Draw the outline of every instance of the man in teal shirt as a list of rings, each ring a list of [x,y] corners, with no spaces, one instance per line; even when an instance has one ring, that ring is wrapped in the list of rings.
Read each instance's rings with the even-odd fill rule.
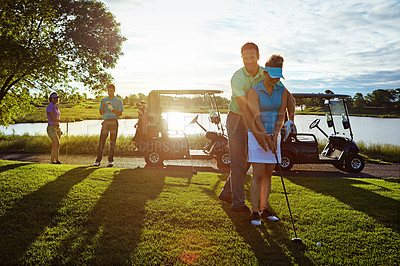
[[[258,65],[259,55],[259,50],[257,45],[253,43],[246,43],[241,49],[242,59],[245,66],[235,72],[231,80],[232,95],[227,118],[227,126],[231,163],[230,174],[219,196],[221,200],[232,204],[231,209],[237,212],[251,213],[250,209],[245,204],[245,199],[244,190],[246,177],[246,173],[248,169],[247,156],[247,132],[248,128],[252,131],[258,142],[265,150],[273,149],[273,143],[265,132],[260,132],[256,127],[251,114],[247,107],[247,94],[250,89],[264,79],[264,68]],[[293,122],[294,114],[294,101],[291,96],[291,102],[289,112],[289,117]]]
[[[107,86],[108,93],[108,97],[102,99],[100,105],[99,111],[103,118],[102,127],[100,135],[99,143],[97,151],[97,157],[94,166],[99,166],[102,159],[105,143],[109,133],[110,135],[110,153],[108,159],[108,167],[113,167],[113,159],[115,151],[117,135],[118,133],[118,119],[122,114],[123,110],[123,105],[122,100],[115,96],[115,87],[112,83]]]

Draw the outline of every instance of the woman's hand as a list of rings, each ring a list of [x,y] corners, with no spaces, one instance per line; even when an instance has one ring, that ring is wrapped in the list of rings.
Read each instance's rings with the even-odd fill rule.
[[[253,134],[257,141],[260,146],[266,151],[268,151],[269,147],[269,145],[267,141],[268,135],[264,132],[255,132],[257,133],[253,133]]]
[[[274,153],[276,151],[276,147],[272,138],[272,136],[266,134],[266,138],[265,139],[267,143],[270,150]]]

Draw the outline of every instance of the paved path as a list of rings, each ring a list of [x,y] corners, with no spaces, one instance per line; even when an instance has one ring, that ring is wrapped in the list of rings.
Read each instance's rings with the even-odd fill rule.
[[[282,173],[285,176],[309,176],[332,177],[352,177],[375,178],[389,178],[391,177],[400,178],[400,164],[387,165],[373,164],[367,164],[361,173],[353,174],[343,172],[337,169],[333,166],[329,164],[306,164],[302,165],[294,165],[291,171]],[[170,168],[182,168],[191,169],[192,164],[196,171],[209,171],[220,172],[217,168],[215,160],[166,160],[164,163],[167,169]],[[0,154],[0,160],[6,160],[25,161],[41,163],[48,163],[51,155],[37,154]],[[119,157],[117,155],[114,159],[114,167],[129,168],[145,167],[145,162],[143,158],[133,157]],[[95,156],[81,155],[69,155],[67,159],[65,155],[61,155],[60,160],[62,163],[66,163],[74,165],[92,165],[95,160]],[[101,167],[107,166],[107,158],[103,158]],[[250,168],[249,173],[253,170]]]

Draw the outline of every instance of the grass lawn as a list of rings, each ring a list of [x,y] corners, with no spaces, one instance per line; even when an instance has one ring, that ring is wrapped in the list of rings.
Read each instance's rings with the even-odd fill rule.
[[[303,239],[304,245],[297,246],[289,240],[294,237],[281,182],[278,176],[273,177],[270,207],[281,220],[275,223],[266,221],[259,227],[252,226],[248,216],[231,212],[229,204],[220,201],[217,197],[227,177],[225,173],[199,172],[196,176],[185,170],[111,169],[82,166],[41,164],[7,161],[0,161],[0,264],[48,264],[57,265],[62,264],[83,265],[87,264],[180,265],[188,264],[207,265],[400,265],[400,178],[353,178],[345,173],[340,177],[322,177],[319,173],[307,172],[301,175],[284,177],[299,238]],[[246,194],[249,188],[250,175],[246,187]]]

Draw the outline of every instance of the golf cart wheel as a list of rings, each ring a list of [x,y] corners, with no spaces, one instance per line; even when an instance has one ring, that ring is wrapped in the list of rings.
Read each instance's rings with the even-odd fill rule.
[[[163,158],[160,152],[154,151],[150,151],[145,154],[145,161],[147,165],[152,166],[159,166],[163,165]]]
[[[362,171],[365,165],[364,159],[359,155],[357,154],[353,155],[351,155],[346,159],[345,164],[345,168],[347,172],[350,172],[357,173]]]
[[[293,167],[294,161],[293,156],[290,152],[282,151],[281,160],[280,166],[281,166],[282,171],[288,171]],[[279,170],[278,166],[279,168],[278,163],[275,167],[275,170],[277,171]]]
[[[217,165],[218,169],[225,169],[230,168],[230,161],[231,163],[229,152],[227,151],[225,151],[218,154],[217,155]]]

